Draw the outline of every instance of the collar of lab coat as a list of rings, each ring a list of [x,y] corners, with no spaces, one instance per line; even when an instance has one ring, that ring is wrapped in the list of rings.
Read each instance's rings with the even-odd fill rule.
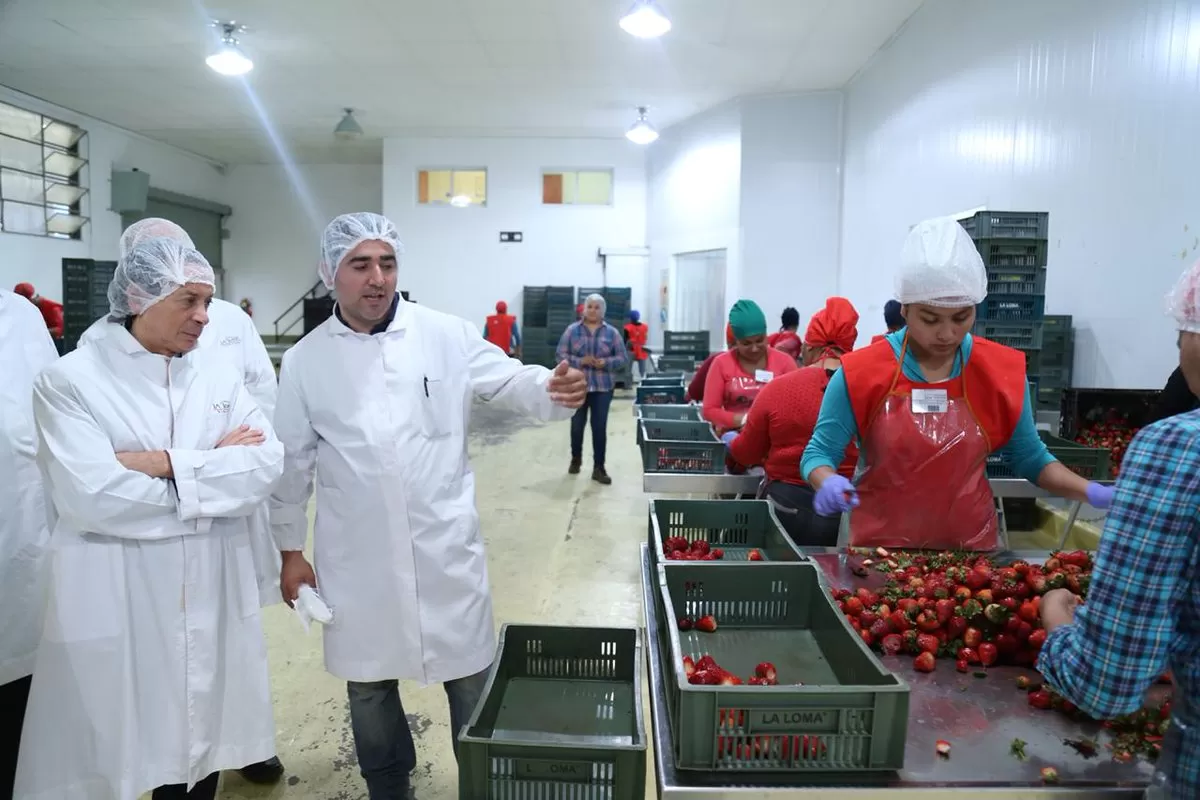
[[[151,368],[153,377],[157,377],[162,363],[157,359],[164,359],[164,356],[150,352],[135,338],[125,325],[118,322],[111,322],[104,325],[100,335],[100,341],[106,342],[113,348],[120,352],[138,359],[145,358],[144,364],[158,364]],[[179,374],[181,370],[189,369],[192,359],[188,358],[190,353],[168,359],[169,370],[174,374]]]
[[[409,322],[411,313],[409,308],[411,304],[407,301],[397,292],[396,297],[396,311],[392,320],[384,332],[388,334],[406,329]],[[363,334],[348,327],[341,319],[337,312],[330,316],[330,334],[335,335],[354,335],[368,338],[373,334]]]

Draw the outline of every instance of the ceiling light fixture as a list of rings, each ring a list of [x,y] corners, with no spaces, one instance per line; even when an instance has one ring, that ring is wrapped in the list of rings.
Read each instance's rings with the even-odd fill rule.
[[[647,107],[638,107],[638,119],[626,132],[626,138],[632,142],[639,145],[647,145],[655,141],[659,138],[659,133],[655,128],[647,119]]]
[[[219,48],[206,58],[206,64],[217,73],[228,76],[238,76],[243,75],[251,71],[254,65],[252,60],[240,49],[238,40],[235,35],[246,31],[246,27],[233,21],[225,22],[217,20],[212,23],[213,27],[219,28],[223,31]]]
[[[636,0],[628,13],[620,19],[619,24],[622,29],[631,35],[640,38],[657,38],[669,32],[672,26],[670,21],[658,6],[656,0]]]
[[[364,130],[353,115],[353,109],[348,107],[344,109],[345,114],[334,130],[334,136],[341,140],[355,140],[363,136]]]

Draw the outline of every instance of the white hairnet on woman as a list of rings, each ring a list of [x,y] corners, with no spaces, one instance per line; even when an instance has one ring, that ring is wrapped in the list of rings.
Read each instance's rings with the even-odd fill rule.
[[[390,245],[398,259],[404,251],[398,230],[391,221],[382,215],[368,212],[359,212],[338,216],[327,225],[323,233],[321,243],[321,261],[317,271],[327,289],[333,289],[336,272],[342,260],[362,242],[376,240]]]
[[[123,232],[119,244],[119,258],[123,258],[136,246],[142,242],[154,238],[165,238],[174,240],[189,248],[195,249],[194,242],[183,228],[173,222],[162,218],[150,217],[134,223]]]
[[[963,227],[954,218],[944,217],[921,222],[911,230],[902,248],[899,269],[895,284],[896,298],[902,305],[921,304],[944,308],[953,308],[977,305],[987,296],[987,276],[985,267],[973,242]]]
[[[1200,333],[1200,261],[1197,262],[1184,271],[1173,288],[1166,296],[1167,313],[1175,319],[1179,332]]]
[[[585,298],[585,305],[593,302],[599,305],[601,314],[601,318],[605,316],[607,311],[607,306],[606,299],[601,295],[597,293],[592,293]]]
[[[120,260],[108,289],[110,317],[125,317],[139,315],[186,284],[193,283],[215,286],[214,272],[206,260],[199,252],[172,239],[160,237],[143,241],[137,245]]]

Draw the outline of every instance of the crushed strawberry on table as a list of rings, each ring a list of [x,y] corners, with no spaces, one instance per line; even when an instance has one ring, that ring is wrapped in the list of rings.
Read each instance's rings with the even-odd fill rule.
[[[756,666],[754,674],[748,677],[745,681],[720,666],[711,655],[707,654],[694,661],[690,656],[685,656],[682,660],[685,676],[691,685],[712,685],[735,686],[740,685],[763,686],[773,686],[778,685],[776,666],[769,662],[761,662]]]
[[[725,552],[720,548],[713,548],[707,540],[697,540],[690,543],[686,538],[674,536],[666,538],[662,545],[664,559],[676,561],[709,561],[722,560]]]

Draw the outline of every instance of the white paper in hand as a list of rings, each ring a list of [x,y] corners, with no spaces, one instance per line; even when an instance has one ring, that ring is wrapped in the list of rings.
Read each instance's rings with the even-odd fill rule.
[[[294,609],[306,632],[310,630],[310,623],[314,621],[323,625],[331,624],[333,619],[333,612],[329,607],[311,586],[304,584],[299,587],[297,598],[294,605]]]

